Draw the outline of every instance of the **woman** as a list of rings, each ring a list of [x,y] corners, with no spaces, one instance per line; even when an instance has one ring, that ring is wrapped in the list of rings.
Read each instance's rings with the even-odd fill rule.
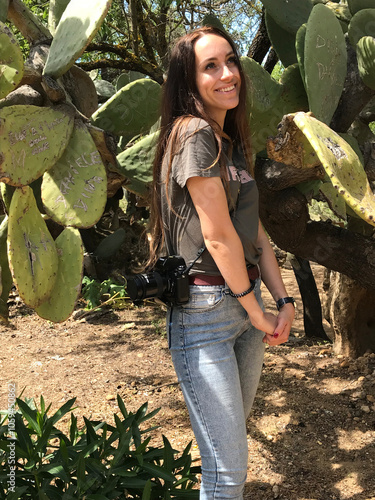
[[[190,298],[187,304],[169,307],[167,321],[169,344],[173,361],[185,399],[202,459],[201,499],[242,499],[247,469],[247,446],[246,419],[250,411],[258,384],[263,360],[264,344],[275,345],[287,341],[294,316],[294,300],[287,295],[273,251],[258,218],[258,194],[251,172],[251,154],[245,108],[246,82],[234,44],[227,34],[213,27],[204,27],[184,36],[177,42],[171,55],[169,71],[164,88],[161,130],[154,165],[154,182],[151,227],[151,264],[162,252],[183,257],[187,265],[193,264],[190,273]],[[265,284],[280,307],[278,316],[263,311],[260,289],[260,271]]]

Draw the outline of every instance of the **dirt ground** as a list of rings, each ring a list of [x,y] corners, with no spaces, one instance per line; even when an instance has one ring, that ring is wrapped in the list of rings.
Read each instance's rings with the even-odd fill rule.
[[[291,500],[327,500],[332,499],[375,500],[375,354],[369,354],[355,361],[334,356],[330,345],[306,339],[303,333],[302,305],[293,272],[289,269],[282,269],[289,293],[297,297],[297,317],[289,342],[281,347],[267,348],[263,374],[253,410],[248,422],[249,463],[245,499],[258,500],[284,499]],[[12,306],[10,326],[0,326],[1,350],[0,354],[1,410],[7,406],[7,382],[16,381],[18,393],[38,399],[42,394],[55,410],[71,397],[77,397],[75,414],[113,422],[113,413],[117,412],[116,394],[120,394],[129,410],[135,410],[148,400],[150,409],[162,408],[152,421],[161,427],[152,444],[156,445],[164,433],[176,449],[182,450],[193,437],[187,412],[172,366],[165,335],[163,310],[154,306],[116,310],[108,309],[97,315],[68,320],[60,324],[53,324],[40,318],[21,304]],[[265,290],[264,296],[267,309],[274,309],[273,301]],[[323,271],[316,265],[313,271],[320,285]],[[193,455],[199,459],[198,448],[193,440]]]

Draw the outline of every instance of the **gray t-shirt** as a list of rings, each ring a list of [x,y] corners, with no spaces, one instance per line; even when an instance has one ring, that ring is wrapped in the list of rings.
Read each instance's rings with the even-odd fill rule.
[[[186,186],[187,180],[192,177],[220,177],[220,168],[216,161],[218,150],[212,129],[204,120],[197,118],[192,118],[187,126],[183,129],[181,137],[181,147],[178,153],[174,156],[169,181],[167,198],[165,181],[169,162],[169,151],[164,155],[161,176],[162,217],[165,231],[166,249],[169,255],[181,255],[188,266],[196,258],[198,251],[204,244],[199,218]],[[246,170],[244,157],[239,151],[234,150],[232,157],[227,159],[227,170],[228,174],[230,199],[228,206],[235,206],[231,211],[232,222],[243,244],[245,259],[248,264],[257,264],[261,254],[261,249],[256,247],[259,220],[258,211],[258,192],[255,181]],[[220,273],[211,255],[205,250],[194,265],[191,274],[219,275]]]

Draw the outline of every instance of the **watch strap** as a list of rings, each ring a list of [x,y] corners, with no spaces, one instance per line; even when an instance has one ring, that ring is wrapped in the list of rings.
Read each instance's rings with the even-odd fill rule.
[[[285,298],[281,298],[276,301],[276,305],[278,310],[280,310],[284,305],[288,303],[292,303],[295,308],[295,301],[293,297],[283,297]]]

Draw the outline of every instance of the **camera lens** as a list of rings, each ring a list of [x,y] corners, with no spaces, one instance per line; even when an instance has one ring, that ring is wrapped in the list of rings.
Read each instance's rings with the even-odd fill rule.
[[[161,297],[165,289],[168,280],[157,272],[153,272],[148,274],[140,274],[128,279],[127,282],[127,286],[126,286],[128,294],[132,301],[139,301],[148,298],[157,297]]]

